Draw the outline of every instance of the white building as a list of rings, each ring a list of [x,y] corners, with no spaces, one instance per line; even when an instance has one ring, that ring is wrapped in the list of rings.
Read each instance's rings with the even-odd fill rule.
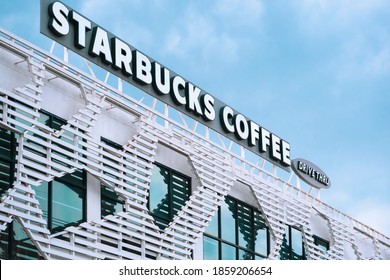
[[[334,208],[300,188],[300,181],[292,172],[289,179],[282,178],[285,171],[261,158],[252,163],[248,151],[219,134],[149,95],[137,99],[138,90],[118,78],[117,88],[67,63],[67,51],[63,60],[1,29],[0,36],[0,173],[1,199],[0,205],[1,259],[249,259],[390,259],[390,238]]]

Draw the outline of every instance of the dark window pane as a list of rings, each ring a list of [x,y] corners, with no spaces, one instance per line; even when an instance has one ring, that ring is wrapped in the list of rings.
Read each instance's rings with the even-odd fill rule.
[[[119,196],[119,195],[109,188],[110,187],[103,186],[101,188],[101,215],[102,217],[119,212],[123,211],[123,207],[124,203]]]
[[[66,124],[66,121],[53,116],[52,121],[50,127],[57,131],[61,129],[62,125]]]
[[[13,232],[12,235],[12,241],[11,241],[13,254],[12,259],[26,260],[33,259],[38,259],[39,255],[37,249],[28,236],[24,231],[19,223],[14,220],[12,223]]]
[[[225,243],[222,243],[222,260],[235,260],[236,258],[236,247],[230,245]]]
[[[4,194],[10,187],[10,183],[11,177],[10,172],[11,174],[10,162],[0,159],[0,196]]]
[[[286,227],[286,231],[284,235],[283,236],[283,240],[280,251],[280,259],[283,260],[289,260],[290,258],[290,251],[289,240],[290,232],[289,227]]]
[[[239,203],[237,203],[237,212],[238,236],[239,246],[243,247],[249,250],[253,251],[253,221],[252,212],[251,208],[250,208]]]
[[[9,259],[9,247],[10,243],[9,242],[9,230],[8,228],[5,230],[0,232],[0,259]]]
[[[164,230],[165,228],[177,213],[185,204],[190,195],[190,178],[179,174],[165,167],[158,165],[154,165],[150,184],[149,205],[150,210],[161,230]]]
[[[0,128],[0,158],[10,160],[12,148],[12,138],[14,137],[12,133],[10,131]]]
[[[314,241],[315,245],[317,245],[325,254],[329,249],[329,241],[323,239],[318,237],[319,236],[314,236]]]
[[[124,211],[123,210],[123,203],[105,198],[101,200],[101,216],[103,217],[108,215],[112,215],[116,213]]]
[[[14,179],[14,166],[16,154],[16,143],[15,134],[7,130],[0,128],[0,197],[12,186]]]
[[[190,184],[189,179],[186,178],[178,175],[174,173],[172,173],[172,182],[171,180],[172,186],[172,209],[173,211],[172,216],[176,215],[178,211],[180,211],[182,207],[188,199],[189,198],[189,194]]]
[[[303,245],[303,240],[301,231],[290,226],[286,226],[286,232],[284,236],[283,237],[283,241],[280,252],[280,259],[284,260],[288,259],[293,260],[298,260],[305,259]]]
[[[157,216],[154,216],[155,222],[156,225],[160,228],[161,232],[165,230],[164,229],[169,225],[169,220],[161,218]]]
[[[219,252],[218,245],[218,241],[212,238],[205,236],[204,235],[203,249],[204,255],[204,259],[207,260],[217,260],[219,259],[218,252]]]

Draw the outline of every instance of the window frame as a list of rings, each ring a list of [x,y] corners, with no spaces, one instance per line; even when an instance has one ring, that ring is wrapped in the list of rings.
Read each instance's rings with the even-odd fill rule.
[[[74,183],[69,181],[68,178],[64,178],[64,177],[73,175],[73,172],[71,175],[70,173],[60,178],[56,178],[49,182],[47,182],[47,216],[46,220],[47,224],[47,227],[52,234],[62,231],[67,227],[76,225],[86,221],[87,219],[87,196],[86,177],[86,173],[83,169],[83,171],[78,171],[81,172],[81,178],[82,184],[78,185]],[[68,187],[70,186],[77,189],[77,190],[81,190],[82,195],[82,205],[81,209],[82,213],[82,217],[81,221],[67,223],[66,225],[53,229],[53,201],[54,203],[53,196],[53,184],[56,182],[66,185]],[[43,186],[42,185],[35,187],[35,188],[39,188]]]
[[[285,235],[287,235],[286,233],[283,235],[287,237],[286,238],[288,245],[288,249],[287,254],[288,252],[288,259],[280,259],[283,260],[306,260],[305,244],[304,237],[303,233],[301,229],[295,226],[289,225],[286,224],[286,231],[288,234],[288,236]],[[293,245],[292,247],[293,242],[292,233],[292,229],[299,231],[301,234],[302,242],[301,247],[302,245],[302,254],[301,258],[298,259],[294,259],[292,258],[293,254]],[[280,250],[279,257],[282,252],[282,245]]]
[[[217,212],[213,218],[217,218],[218,236],[205,232],[204,231],[203,238],[203,247],[204,245],[204,237],[214,240],[218,242],[218,260],[222,260],[223,254],[222,249],[224,244],[235,247],[235,260],[240,260],[240,252],[244,252],[248,253],[252,255],[252,260],[256,260],[256,258],[266,259],[270,253],[270,233],[269,228],[266,224],[263,216],[259,209],[255,207],[237,199],[230,196],[226,196],[224,200],[229,199],[234,202],[234,213],[235,217],[238,217],[238,204],[248,208],[251,210],[251,224],[252,246],[252,250],[246,248],[239,244],[239,230],[238,219],[235,219],[235,223],[234,227],[235,233],[235,243],[229,241],[222,238],[222,229],[221,206],[219,206]],[[266,255],[256,251],[256,242],[255,244],[256,233],[254,225],[255,225],[255,212],[257,212],[262,219],[264,223],[266,231],[266,242],[267,250]]]
[[[330,247],[330,242],[327,240],[316,235],[313,235],[314,243],[315,245],[325,253],[328,251],[329,251]],[[324,249],[321,247],[323,247],[327,250],[322,250]],[[320,244],[321,243],[323,244]]]
[[[82,204],[82,219],[81,223],[87,221],[87,175],[85,170],[76,170],[75,172],[67,174],[59,178],[55,178],[47,183],[47,188],[48,194],[47,201],[48,205],[47,214],[47,226],[51,233],[51,234],[56,233],[62,231],[67,227],[74,225],[76,225],[76,223],[68,223],[67,225],[59,227],[53,230],[53,183],[57,182],[68,186],[69,185],[82,191],[83,195]],[[67,124],[66,120],[51,113],[45,110],[41,109],[39,113],[48,117],[48,124],[45,122],[44,124],[55,131],[61,128],[62,126]],[[69,180],[67,177],[71,177],[77,172],[81,172],[81,186]],[[59,145],[62,148],[66,149],[66,148]],[[57,126],[59,125],[59,127],[54,127]],[[40,186],[35,187],[39,188]]]
[[[101,210],[106,209],[102,206],[104,201],[117,205],[115,204],[121,204],[122,206],[122,212],[124,209],[125,205],[125,201],[122,200],[119,195],[118,195],[112,190],[107,186],[100,184],[100,202],[101,218],[103,218],[108,215],[112,215],[116,213],[117,212],[110,212],[106,215],[103,215],[103,211]],[[123,147],[119,144],[107,138],[103,137],[99,138],[104,144],[109,146],[117,150],[121,150]],[[106,188],[108,190],[106,191],[111,191],[118,197],[114,198],[109,196],[105,194]]]
[[[172,179],[174,175],[188,180],[188,190],[186,202],[189,199],[192,193],[192,178],[165,165],[154,161],[153,165],[159,168],[161,168],[167,171],[169,179],[168,186],[168,194],[167,192],[168,198],[168,218],[161,216],[157,214],[153,213],[153,209],[150,209],[150,197],[151,197],[150,193],[152,190],[152,183],[151,181],[150,186],[148,198],[147,207],[151,216],[154,218],[155,222],[157,222],[157,219],[162,220],[166,224],[164,227],[160,226],[160,223],[155,223],[160,227],[160,231],[164,231],[169,224],[177,213],[174,212],[173,203],[173,181]],[[186,204],[184,203],[181,208]],[[177,212],[181,211],[179,209]]]
[[[15,180],[15,173],[16,157],[17,153],[16,149],[17,145],[17,139],[15,133],[4,128],[0,128],[5,133],[9,132],[10,133],[10,137],[9,148],[10,148],[9,157],[3,156],[5,155],[0,154],[0,160],[4,163],[9,165],[9,171],[8,182],[8,186],[3,185],[2,187],[1,185],[0,197],[7,192],[7,190],[11,188]]]

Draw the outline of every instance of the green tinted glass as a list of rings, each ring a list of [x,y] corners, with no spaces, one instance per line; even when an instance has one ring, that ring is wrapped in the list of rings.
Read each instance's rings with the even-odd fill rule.
[[[204,237],[203,247],[204,259],[207,260],[218,260],[219,256],[219,250],[218,241],[212,238],[205,236]]]
[[[225,243],[222,243],[222,260],[235,260],[236,258],[236,247],[230,245]]]
[[[39,207],[42,211],[43,213],[43,217],[47,222],[48,220],[49,200],[49,189],[48,184],[47,182],[43,182],[40,186],[34,187],[33,188],[36,194],[35,196],[36,198],[39,202]]]
[[[295,259],[302,259],[303,253],[303,246],[302,233],[298,230],[294,228],[291,228],[291,240],[292,254],[292,258]]]
[[[221,238],[225,240],[234,243],[236,243],[236,237],[235,224],[236,226],[235,217],[235,204],[233,200],[227,198],[225,200],[221,206]]]
[[[54,181],[52,187],[53,187],[52,194],[52,230],[55,231],[61,230],[63,228],[72,224],[77,224],[83,221],[83,212],[84,190],[80,188]]]
[[[150,187],[149,204],[150,209],[152,213],[157,215],[160,217],[164,217],[168,219],[170,215],[169,204],[169,177],[168,171],[163,169],[160,167],[155,165],[153,170]]]
[[[254,223],[255,241],[254,239],[255,247],[255,252],[261,254],[265,256],[267,256],[268,252],[268,242],[267,235],[268,231],[261,215],[258,211],[254,211]]]
[[[253,253],[243,250],[239,250],[239,260],[253,260]]]
[[[119,212],[123,211],[123,207],[124,203],[120,198],[119,195],[109,188],[105,186],[101,186],[101,215],[102,217]]]
[[[220,211],[217,211],[217,213],[214,215],[206,229],[206,233],[211,235],[218,236],[218,213]]]
[[[10,178],[11,180],[10,171],[11,173],[10,163],[7,161],[0,159],[0,196],[3,195],[10,186]]]
[[[12,249],[13,254],[12,259],[26,260],[33,259],[38,259],[39,255],[37,249],[31,240],[22,228],[22,227],[19,223],[14,220],[12,224],[13,231],[12,233],[12,237],[13,239],[11,243],[13,248]]]

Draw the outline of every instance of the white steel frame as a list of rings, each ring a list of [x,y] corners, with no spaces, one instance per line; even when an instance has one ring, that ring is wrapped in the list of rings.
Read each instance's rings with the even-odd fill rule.
[[[0,85],[0,97],[3,113],[0,117],[0,126],[13,131],[19,135],[17,152],[15,180],[13,185],[1,199],[0,208],[0,230],[4,231],[13,218],[19,222],[45,259],[190,259],[194,247],[200,241],[207,226],[233,185],[238,180],[249,186],[268,225],[272,239],[269,259],[278,259],[286,224],[301,228],[307,259],[344,259],[344,242],[351,243],[358,259],[363,257],[355,243],[356,234],[361,231],[370,239],[375,250],[375,259],[382,259],[381,248],[390,249],[390,238],[326,204],[299,188],[299,179],[296,186],[277,176],[277,167],[273,166],[272,171],[266,170],[264,161],[257,165],[245,158],[246,151],[242,148],[240,155],[235,154],[219,134],[216,142],[209,137],[210,132],[206,127],[203,135],[197,131],[197,121],[191,129],[181,114],[181,123],[169,117],[169,106],[164,105],[164,112],[155,109],[156,101],[150,106],[123,93],[121,79],[117,89],[106,83],[98,80],[92,70],[90,75],[62,60],[5,31],[0,29],[0,47],[21,57],[19,63],[27,64],[31,82],[21,87],[7,89]],[[38,186],[42,183],[75,171],[77,169],[84,170],[121,196],[125,202],[125,211],[97,220],[84,222],[76,227],[72,226],[56,234],[51,234],[44,219],[32,186]],[[147,204],[151,172],[158,143],[162,143],[186,155],[200,183],[184,206],[162,234],[148,211]],[[86,106],[81,109],[57,132],[37,121],[40,114],[42,93],[48,83],[58,77],[78,86]],[[92,138],[89,134],[96,124],[101,113],[107,106],[122,110],[136,117],[137,134],[118,151]],[[325,253],[314,245],[310,216],[313,211],[320,214],[327,222],[333,239],[331,249]],[[25,149],[31,145],[28,140],[41,144],[44,158]],[[116,171],[103,166],[108,163],[102,156],[113,157],[119,164]],[[67,159],[54,154],[53,149],[66,154]],[[71,168],[55,163],[53,159],[69,164]],[[162,126],[156,119],[164,120]],[[68,149],[63,149],[54,144],[59,144]],[[61,137],[69,137],[66,143]],[[67,49],[64,53],[67,61]]]

